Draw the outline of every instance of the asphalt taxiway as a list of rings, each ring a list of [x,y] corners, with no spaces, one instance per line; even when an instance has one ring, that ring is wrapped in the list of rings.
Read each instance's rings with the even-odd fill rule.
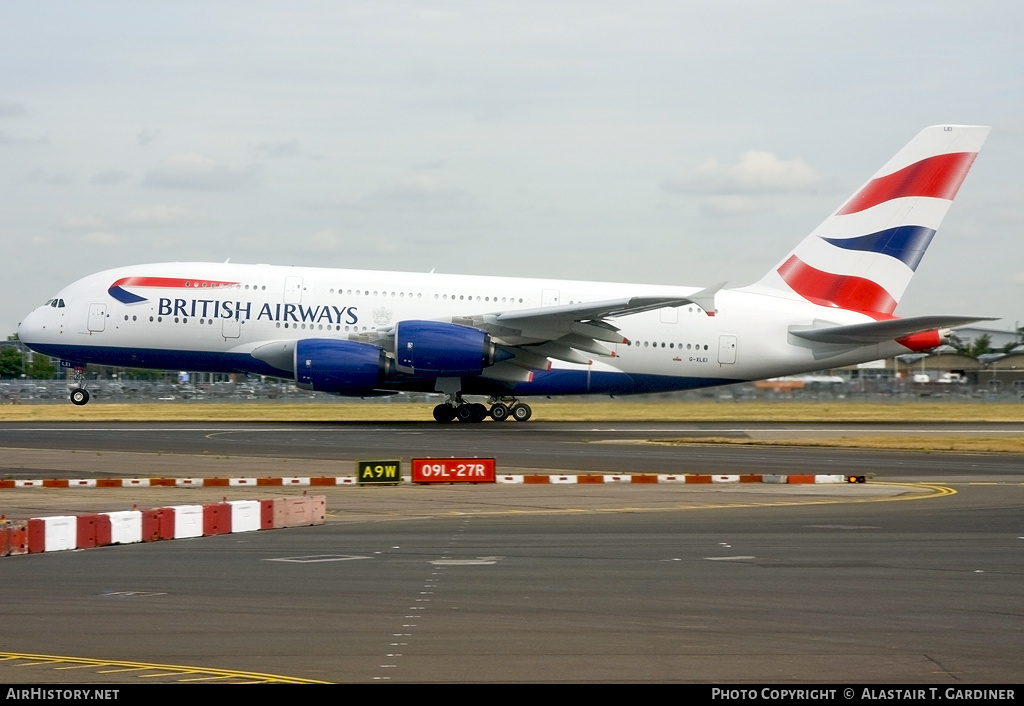
[[[635,485],[336,488],[328,498],[329,522],[324,526],[0,559],[6,580],[2,649],[18,656],[0,662],[0,680],[18,682],[180,681],[190,672],[87,665],[64,671],[74,658],[142,665],[172,665],[330,681],[893,682],[942,683],[1015,682],[1024,656],[1024,603],[1019,588],[1024,569],[1024,458],[1012,455],[879,452],[838,449],[639,445],[636,440],[665,436],[775,433],[784,426],[804,437],[810,429],[797,425],[608,425],[531,423],[524,425],[219,424],[57,425],[8,424],[0,428],[0,475],[18,478],[230,474],[351,474],[355,458],[448,455],[496,456],[502,473],[526,470],[670,473],[873,473],[874,481],[862,486],[639,486]],[[156,489],[4,490],[0,502],[7,511],[84,510],[198,502],[206,490]],[[56,655],[66,661],[34,662],[24,655]],[[991,433],[992,429],[965,425],[962,433]]]

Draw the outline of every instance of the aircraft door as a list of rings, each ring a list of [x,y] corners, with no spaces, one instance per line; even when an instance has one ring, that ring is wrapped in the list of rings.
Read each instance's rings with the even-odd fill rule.
[[[226,338],[238,338],[240,335],[240,321],[237,312],[234,317],[223,319],[222,326],[222,335]]]
[[[721,335],[719,343],[718,362],[721,364],[733,364],[736,362],[737,340],[737,336],[733,335]]]
[[[91,332],[101,332],[105,330],[106,308],[106,304],[102,303],[92,303],[89,308],[88,319],[88,330]]]

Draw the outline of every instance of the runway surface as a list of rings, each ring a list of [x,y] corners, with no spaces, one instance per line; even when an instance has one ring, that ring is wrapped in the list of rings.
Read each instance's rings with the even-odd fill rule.
[[[426,455],[494,455],[502,472],[529,469],[691,473],[875,473],[876,482],[861,486],[514,486],[341,488],[330,491],[326,526],[0,559],[6,582],[1,651],[259,673],[326,681],[623,682],[905,682],[957,684],[1018,681],[1024,654],[1024,595],[1024,460],[1020,456],[743,447],[657,447],[630,443],[659,436],[837,432],[824,425],[588,425],[530,423],[441,427],[417,424],[4,425],[0,430],[0,476],[13,477],[146,476],[177,468],[179,476],[248,468],[253,475],[321,473],[350,474],[354,458]],[[0,494],[4,508],[70,510],[201,502],[201,491],[171,489],[50,491],[23,489]],[[0,661],[0,682],[180,681],[188,672],[110,669],[85,665],[70,671],[25,658]],[[1021,433],[1020,427],[949,425],[945,433]]]
[[[1024,455],[944,454],[774,447],[682,446],[637,446],[636,442],[653,439],[712,436],[766,438],[897,434],[901,435],[1018,436],[1024,434],[1023,424],[750,424],[545,423],[541,422],[467,425],[430,423],[376,423],[204,424],[7,424],[0,427],[0,447],[32,449],[209,456],[225,458],[277,458],[347,462],[362,458],[430,456],[492,456],[498,458],[499,468],[610,472],[703,473],[774,473],[843,473],[869,469],[888,477],[932,478],[957,473],[1009,476],[1019,475]],[[16,460],[0,461],[0,473],[17,473]],[[120,476],[131,469],[111,468]],[[345,463],[342,469],[348,474],[353,465]]]

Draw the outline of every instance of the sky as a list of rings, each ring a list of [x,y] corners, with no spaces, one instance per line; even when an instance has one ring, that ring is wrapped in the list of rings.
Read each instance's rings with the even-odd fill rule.
[[[0,3],[0,335],[8,336],[24,315],[79,277],[112,267],[162,261],[222,261],[707,286],[723,281],[737,287],[756,281],[921,129],[939,123],[988,124],[994,129],[896,312],[901,315],[957,314],[1001,317],[995,328],[1024,320],[1024,3],[924,1],[537,2],[389,1],[300,2],[40,2]]]

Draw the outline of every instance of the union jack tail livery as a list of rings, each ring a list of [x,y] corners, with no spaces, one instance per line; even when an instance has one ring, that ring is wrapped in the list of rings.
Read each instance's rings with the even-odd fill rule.
[[[749,291],[805,300],[823,306],[859,312],[880,320],[890,318],[988,134],[989,127],[942,125],[924,129],[828,218]]]

